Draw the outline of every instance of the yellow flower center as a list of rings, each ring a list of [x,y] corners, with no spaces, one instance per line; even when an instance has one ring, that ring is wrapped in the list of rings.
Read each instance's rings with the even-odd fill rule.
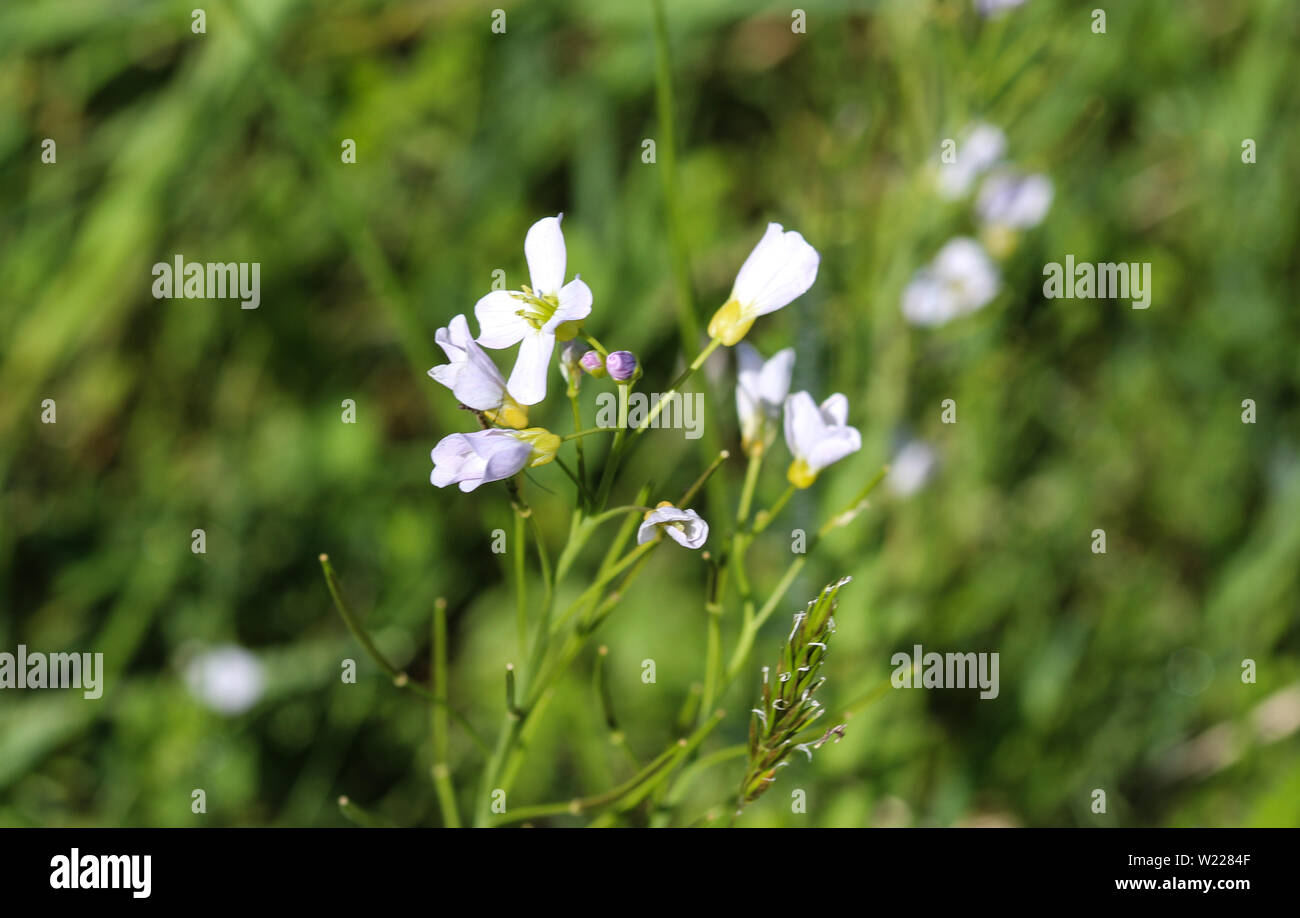
[[[554,315],[559,305],[558,296],[554,294],[541,296],[533,292],[530,287],[524,284],[522,292],[511,293],[513,297],[524,304],[524,308],[516,311],[516,315],[522,317],[533,327],[540,330]]]

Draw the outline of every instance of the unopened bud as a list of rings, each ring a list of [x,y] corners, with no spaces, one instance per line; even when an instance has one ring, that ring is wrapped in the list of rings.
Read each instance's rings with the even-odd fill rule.
[[[619,382],[626,382],[640,376],[636,356],[627,350],[611,352],[606,359],[605,366],[611,378]]]
[[[580,382],[583,368],[581,363],[582,353],[582,346],[575,340],[565,344],[561,350],[559,358],[559,368],[562,376],[572,392],[576,392]]]
[[[604,358],[597,350],[588,350],[580,359],[580,365],[586,372],[596,378],[603,378],[606,374]]]

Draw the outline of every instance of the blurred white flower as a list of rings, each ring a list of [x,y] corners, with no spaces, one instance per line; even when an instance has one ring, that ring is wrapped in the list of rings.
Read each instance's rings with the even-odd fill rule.
[[[919,491],[931,478],[937,466],[937,453],[926,443],[919,440],[909,440],[899,451],[890,465],[885,484],[896,496],[907,497]]]
[[[941,196],[948,199],[961,198],[969,192],[982,174],[1002,159],[1007,145],[1005,136],[1001,130],[987,123],[976,123],[967,128],[958,142],[955,154],[955,161],[951,163],[939,162],[937,168],[937,187]]]
[[[763,451],[775,439],[776,427],[775,422],[789,390],[795,357],[794,348],[783,349],[765,361],[759,352],[746,342],[740,342],[736,351],[738,363],[736,402],[744,449],[748,455]]]
[[[475,314],[480,324],[479,345],[496,350],[522,343],[508,383],[509,394],[522,405],[536,404],[545,397],[549,364],[556,340],[570,340],[576,335],[580,321],[590,314],[593,296],[590,288],[578,276],[565,285],[566,247],[560,226],[562,215],[540,219],[528,231],[524,245],[532,286],[520,291],[493,291],[476,302]]]
[[[1024,230],[1037,225],[1045,218],[1053,199],[1053,184],[1045,174],[1022,174],[1009,171],[1001,171],[990,175],[983,183],[976,204],[976,211],[981,221],[992,226],[1015,230]]]
[[[250,651],[235,645],[220,645],[197,653],[185,663],[183,674],[184,680],[191,694],[204,705],[224,715],[236,715],[252,707],[264,693],[265,675],[261,662]]]
[[[859,430],[847,425],[848,404],[846,396],[837,392],[818,406],[808,392],[802,391],[788,396],[785,403],[784,428],[786,443],[794,459],[787,473],[788,480],[799,489],[810,487],[822,469],[860,449],[861,441]]]
[[[462,404],[470,408],[485,412],[492,421],[520,429],[527,424],[527,410],[508,394],[505,381],[494,363],[471,337],[466,316],[457,314],[446,328],[439,328],[435,334],[435,341],[444,351],[451,363],[433,367],[427,372],[433,379],[450,389]]]
[[[974,0],[974,5],[980,15],[987,17],[995,17],[1013,8],[1023,5],[1027,0]]]
[[[820,258],[819,253],[796,231],[783,231],[781,224],[769,223],[765,234],[741,267],[727,302],[713,315],[708,327],[709,337],[720,339],[723,345],[732,346],[744,338],[756,318],[780,309],[808,290],[816,279]]]
[[[669,502],[663,501],[653,510],[646,513],[637,533],[638,544],[643,544],[657,537],[659,530],[666,532],[674,541],[683,546],[692,549],[699,549],[706,541],[709,531],[708,524],[693,509],[680,510]]]
[[[530,428],[525,430],[492,429],[448,435],[435,446],[431,454],[434,465],[430,478],[432,484],[440,488],[456,482],[462,492],[471,492],[482,484],[511,477],[525,468],[543,465],[553,460],[561,438],[541,428]]]
[[[996,296],[1000,283],[996,266],[978,243],[968,237],[958,237],[947,243],[930,264],[916,273],[903,292],[902,311],[907,321],[920,327],[941,325],[957,317],[980,309]]]

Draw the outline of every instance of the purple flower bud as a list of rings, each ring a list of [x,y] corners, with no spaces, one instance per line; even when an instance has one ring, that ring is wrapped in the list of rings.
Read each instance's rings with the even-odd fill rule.
[[[605,366],[611,378],[619,382],[625,382],[633,378],[637,371],[637,358],[629,351],[621,350],[612,352],[606,357]]]
[[[595,350],[588,350],[580,359],[581,368],[594,377],[599,378],[605,376],[605,369],[604,360],[599,352]]]

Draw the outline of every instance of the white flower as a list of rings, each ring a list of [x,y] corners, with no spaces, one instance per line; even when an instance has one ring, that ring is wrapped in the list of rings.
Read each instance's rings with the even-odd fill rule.
[[[1006,151],[1006,137],[1000,129],[985,123],[976,123],[967,128],[957,146],[955,161],[951,163],[939,162],[938,167],[937,182],[939,194],[946,199],[955,199],[965,196],[973,186],[978,177],[998,162]]]
[[[479,345],[496,350],[522,343],[508,383],[509,394],[522,405],[536,404],[545,397],[549,364],[557,336],[566,341],[576,334],[577,324],[591,312],[592,291],[578,276],[565,285],[566,249],[560,225],[562,215],[540,219],[527,232],[524,247],[532,286],[520,291],[493,291],[476,302],[475,314],[480,324]]]
[[[980,15],[987,17],[995,17],[1012,8],[1023,5],[1026,0],[974,0],[974,4]]]
[[[1053,199],[1053,184],[1047,176],[1040,174],[1024,175],[1008,171],[1002,171],[989,176],[982,185],[976,204],[976,210],[983,223],[1014,230],[1028,229],[1040,223],[1046,215]]]
[[[447,436],[433,448],[431,455],[434,466],[430,478],[432,484],[440,488],[456,482],[462,492],[470,492],[482,484],[511,477],[526,467],[537,467],[553,460],[561,438],[541,428],[530,428],[525,430],[487,429],[466,434],[458,433]]]
[[[785,402],[784,426],[786,443],[794,459],[788,471],[788,480],[798,488],[807,488],[813,483],[822,469],[859,450],[861,446],[861,437],[857,429],[847,425],[848,404],[846,396],[837,392],[818,406],[809,393],[802,391],[790,395]]]
[[[747,453],[764,450],[775,436],[775,427],[772,423],[779,413],[789,390],[795,357],[794,348],[783,349],[765,361],[756,349],[742,341],[737,347],[738,371],[736,402],[744,447]]]
[[[901,497],[907,497],[919,491],[930,479],[937,465],[937,455],[932,447],[920,440],[910,440],[900,449],[890,466],[890,470],[886,479],[886,485],[892,492]]]
[[[673,506],[670,502],[663,501],[653,510],[646,513],[637,535],[638,544],[643,544],[657,537],[661,529],[680,545],[692,549],[699,549],[707,539],[709,531],[708,524],[693,509],[681,510]]]
[[[451,363],[433,367],[427,373],[435,380],[450,389],[463,405],[486,413],[491,420],[516,428],[523,427],[527,422],[527,411],[509,395],[505,381],[494,363],[471,337],[465,315],[456,315],[446,328],[438,328],[434,340],[443,349]]]
[[[929,265],[917,272],[902,294],[902,310],[905,317],[912,324],[924,326],[942,325],[954,318],[980,309],[997,295],[1000,282],[996,266],[977,242],[967,237],[958,237],[945,245]]]
[[[780,309],[808,290],[815,280],[820,259],[818,252],[796,231],[785,232],[778,223],[769,223],[765,234],[741,267],[727,302],[715,313],[708,326],[709,337],[720,339],[723,345],[732,346],[742,339],[757,318]]]
[[[198,653],[184,665],[184,681],[194,697],[209,708],[226,715],[239,714],[253,706],[262,695],[265,687],[265,677],[263,667],[258,658],[249,651],[236,645],[221,645]]]

